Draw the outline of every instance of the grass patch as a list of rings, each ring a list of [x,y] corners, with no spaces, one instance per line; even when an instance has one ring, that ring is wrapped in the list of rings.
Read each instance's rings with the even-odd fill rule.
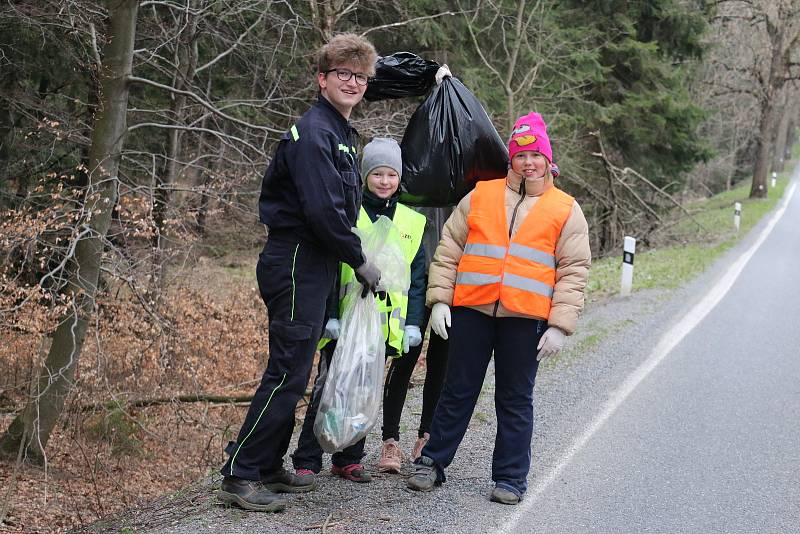
[[[693,215],[694,221],[681,213],[683,219],[663,231],[658,240],[673,244],[636,253],[633,290],[660,288],[676,288],[707,269],[721,254],[733,246],[769,212],[773,209],[783,195],[788,183],[790,174],[786,172],[780,174],[775,188],[769,188],[767,199],[748,199],[750,184],[745,184],[707,199],[690,203],[685,207]],[[620,287],[621,257],[608,257],[593,261],[586,290],[587,302],[602,300],[618,292]],[[740,232],[736,232],[733,223],[734,202],[742,202],[742,210]]]
[[[486,423],[490,421],[491,417],[486,413],[482,411],[476,410],[474,413],[474,418],[480,422],[482,423]]]
[[[610,336],[616,334],[635,322],[630,319],[625,319],[606,326],[586,325],[583,330],[590,333],[580,338],[575,342],[568,342],[566,349],[561,352],[557,357],[549,358],[542,364],[545,368],[553,368],[558,365],[562,364],[593,350],[600,345],[600,343]]]

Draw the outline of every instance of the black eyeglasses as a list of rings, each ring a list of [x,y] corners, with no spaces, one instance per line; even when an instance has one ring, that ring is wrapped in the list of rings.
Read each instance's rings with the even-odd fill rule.
[[[334,68],[336,69],[331,69],[324,72],[326,75],[330,73],[335,71],[338,79],[345,82],[350,80],[354,75],[357,84],[362,86],[366,86],[368,82],[368,76],[363,73],[354,73],[348,69]]]

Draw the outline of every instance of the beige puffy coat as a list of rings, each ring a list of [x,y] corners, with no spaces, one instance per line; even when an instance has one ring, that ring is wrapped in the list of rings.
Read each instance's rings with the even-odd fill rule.
[[[587,222],[580,207],[576,201],[559,237],[555,251],[556,263],[556,281],[548,324],[559,328],[569,335],[573,333],[584,304],[584,290],[588,277],[588,271],[591,261]],[[468,233],[467,220],[472,192],[461,200],[456,209],[444,225],[441,238],[429,270],[429,281],[426,296],[426,303],[429,307],[438,302],[442,302],[452,306],[458,264],[463,253]],[[521,175],[509,170],[505,197],[506,221],[511,221],[515,207],[518,211],[513,219],[512,238],[541,194],[553,184],[549,171],[546,178],[526,179],[524,199],[520,193]],[[500,302],[472,307],[483,313],[500,317],[528,317],[507,309]]]

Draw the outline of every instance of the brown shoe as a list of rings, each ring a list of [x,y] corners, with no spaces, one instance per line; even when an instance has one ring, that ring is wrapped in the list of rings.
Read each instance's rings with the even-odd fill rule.
[[[495,486],[491,492],[490,497],[490,501],[508,505],[518,505],[521,499],[519,495],[505,488]]]
[[[217,493],[217,498],[223,503],[227,505],[235,505],[247,510],[267,512],[276,512],[283,511],[286,507],[286,502],[283,498],[264,487],[260,481],[255,481],[242,479],[235,477],[229,476],[224,478],[220,489]]]
[[[379,472],[388,472],[399,473],[401,468],[402,458],[402,452],[393,438],[390,438],[384,442],[381,453],[381,457],[378,466]]]

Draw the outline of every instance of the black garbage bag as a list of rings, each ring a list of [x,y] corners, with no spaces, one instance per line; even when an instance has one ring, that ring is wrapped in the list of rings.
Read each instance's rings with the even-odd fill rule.
[[[376,65],[376,74],[370,79],[364,98],[369,101],[374,101],[414,96],[422,96],[428,93],[435,81],[435,75],[440,66],[438,63],[426,60],[415,54],[408,52],[399,52],[378,58]]]
[[[508,150],[477,98],[457,78],[447,77],[436,87],[413,114],[405,131],[401,144],[403,156],[403,171],[401,185],[401,201],[414,206],[453,206],[470,191],[478,181],[505,177],[508,167]]]

